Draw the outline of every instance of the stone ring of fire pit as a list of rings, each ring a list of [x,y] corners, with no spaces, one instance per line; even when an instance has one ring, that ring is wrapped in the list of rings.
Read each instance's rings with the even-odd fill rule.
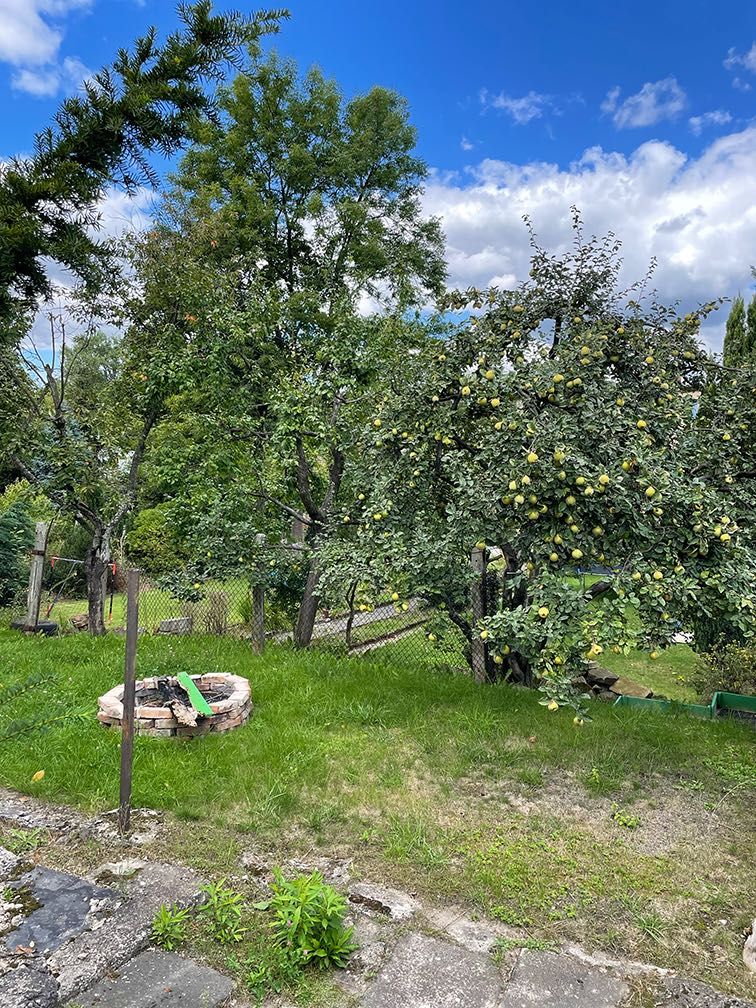
[[[249,719],[251,711],[251,692],[248,680],[242,677],[225,673],[209,673],[204,675],[190,677],[208,702],[213,712],[212,716],[201,715],[191,707],[187,695],[175,677],[154,677],[137,681],[135,699],[135,733],[161,738],[175,736],[188,737],[231,730],[242,725]],[[123,683],[99,697],[97,719],[107,727],[121,728],[123,713]]]

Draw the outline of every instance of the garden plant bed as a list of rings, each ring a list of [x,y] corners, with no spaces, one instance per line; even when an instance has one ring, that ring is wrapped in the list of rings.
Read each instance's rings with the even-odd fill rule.
[[[249,719],[251,708],[251,693],[248,679],[226,673],[209,673],[190,677],[214,712],[211,716],[205,716],[193,710],[186,692],[176,678],[171,676],[147,678],[136,683],[135,704],[135,732],[156,737],[191,736],[227,731],[242,725]],[[98,720],[107,727],[121,728],[122,723],[124,686],[120,684],[101,696],[98,702]]]

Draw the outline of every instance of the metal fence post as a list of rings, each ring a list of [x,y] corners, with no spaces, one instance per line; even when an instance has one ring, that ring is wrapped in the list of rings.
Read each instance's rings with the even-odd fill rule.
[[[38,624],[42,587],[42,583],[47,542],[50,525],[46,522],[36,522],[34,546],[31,552],[31,558],[27,599],[27,609],[24,629],[30,631],[35,630]]]
[[[483,683],[487,680],[487,648],[485,640],[481,639],[477,627],[478,622],[486,616],[486,569],[487,565],[485,548],[474,547],[471,554],[471,562],[475,575],[471,588],[471,627],[472,631],[471,648],[471,656],[473,675],[476,682]]]
[[[127,610],[125,664],[122,725],[119,809],[119,825],[122,835],[130,831],[133,758],[136,664],[138,636],[139,570],[129,569],[127,577]]]

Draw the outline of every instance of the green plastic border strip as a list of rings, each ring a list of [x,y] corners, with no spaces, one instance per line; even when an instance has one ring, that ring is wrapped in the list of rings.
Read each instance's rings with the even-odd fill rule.
[[[195,710],[206,716],[211,716],[213,712],[207,701],[189,675],[185,671],[180,671],[176,677],[178,681],[184,688],[187,692],[191,703]]]
[[[714,695],[710,704],[706,705],[684,703],[679,701],[627,696],[619,696],[612,706],[646,709],[653,709],[673,713],[681,713],[713,720],[720,711],[742,711],[756,714],[756,697],[721,691],[717,691]]]

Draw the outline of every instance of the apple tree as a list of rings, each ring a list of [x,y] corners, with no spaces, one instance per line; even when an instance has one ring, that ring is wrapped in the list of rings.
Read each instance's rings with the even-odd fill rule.
[[[534,243],[530,277],[515,289],[450,295],[449,306],[468,315],[448,338],[417,349],[392,376],[386,396],[372,418],[361,450],[362,480],[342,517],[345,533],[331,552],[325,581],[359,576],[363,605],[390,588],[398,597],[425,597],[435,614],[428,628],[432,640],[453,624],[468,642],[484,639],[486,676],[540,687],[545,705],[574,707],[579,722],[583,707],[571,685],[586,659],[639,647],[654,657],[702,618],[747,635],[753,632],[755,558],[750,532],[754,516],[756,374],[726,372],[697,342],[700,323],[714,305],[684,315],[642,299],[644,284],[623,294],[618,290],[619,244],[612,238],[584,241],[576,214],[574,247],[563,256],[549,256]],[[475,546],[498,558],[483,617],[474,618],[470,609],[471,553]]]

